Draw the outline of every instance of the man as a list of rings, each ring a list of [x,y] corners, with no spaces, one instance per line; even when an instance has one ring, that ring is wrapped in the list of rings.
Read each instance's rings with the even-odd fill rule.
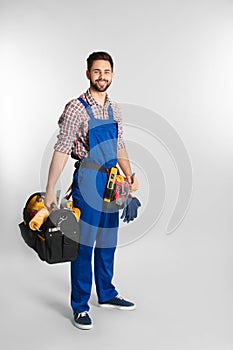
[[[94,273],[98,302],[101,307],[113,307],[124,310],[131,310],[135,309],[135,304],[120,297],[112,282],[114,266],[114,257],[117,241],[117,234],[119,223],[119,211],[111,210],[104,205],[103,199],[108,179],[108,174],[106,170],[119,165],[131,186],[131,191],[136,191],[138,187],[138,181],[133,175],[122,135],[122,120],[119,106],[110,100],[106,92],[113,79],[113,60],[107,52],[94,52],[88,57],[86,75],[90,83],[90,88],[77,99],[72,100],[67,104],[63,113],[59,120],[60,131],[51,162],[46,190],[45,204],[49,209],[56,200],[54,191],[55,185],[70,155],[77,160],[72,185],[72,197],[74,207],[78,207],[81,211],[80,222],[80,247],[77,259],[71,263],[71,304],[74,316],[74,323],[79,329],[92,329],[92,322],[88,313],[89,309],[88,301],[90,297],[92,284],[92,255],[94,245]]]

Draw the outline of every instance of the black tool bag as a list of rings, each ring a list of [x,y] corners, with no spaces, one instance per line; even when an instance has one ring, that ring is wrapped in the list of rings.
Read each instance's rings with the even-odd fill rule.
[[[24,221],[19,224],[21,234],[26,244],[31,248],[35,250],[41,260],[50,264],[66,262],[72,261],[76,259],[79,251],[79,225],[77,220],[72,211],[68,208],[58,209],[54,209],[50,214],[45,223],[41,226],[39,231],[30,230],[29,223],[31,219],[27,209],[27,204],[34,194],[30,197],[25,206],[23,213]],[[35,194],[40,195],[40,192]]]

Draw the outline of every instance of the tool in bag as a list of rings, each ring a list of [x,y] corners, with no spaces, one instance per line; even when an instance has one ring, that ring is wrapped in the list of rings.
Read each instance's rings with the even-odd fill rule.
[[[50,264],[66,262],[75,260],[78,254],[79,248],[79,226],[80,210],[77,208],[73,208],[70,203],[69,206],[61,208],[54,207],[50,210],[47,209],[44,203],[44,199],[45,193],[41,192],[35,192],[28,199],[23,210],[23,221],[19,225],[22,237],[27,245],[34,250],[35,250],[41,260]]]

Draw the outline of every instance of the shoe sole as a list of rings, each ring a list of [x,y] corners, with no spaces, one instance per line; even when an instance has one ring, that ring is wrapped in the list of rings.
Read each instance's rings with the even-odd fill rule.
[[[92,329],[93,325],[92,324],[90,325],[84,325],[78,324],[78,323],[74,321],[73,324],[74,322],[74,326],[80,329],[84,330],[88,330]]]
[[[130,306],[122,306],[107,304],[98,304],[100,307],[105,308],[110,308],[110,309],[112,308],[121,310],[126,311],[132,311],[136,309],[136,305]]]

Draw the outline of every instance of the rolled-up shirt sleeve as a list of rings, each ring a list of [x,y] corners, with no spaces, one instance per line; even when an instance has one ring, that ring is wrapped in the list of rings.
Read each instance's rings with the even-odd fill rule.
[[[58,122],[59,128],[59,133],[57,137],[57,141],[55,145],[54,146],[54,150],[57,151],[68,154],[70,155],[74,147],[79,123],[78,124],[77,107],[72,101],[66,105],[64,110]]]
[[[118,150],[122,149],[126,147],[125,141],[123,135],[123,124],[122,113],[120,108],[118,104],[114,103],[113,107],[114,115],[114,119],[117,121],[118,125],[118,141],[117,148]]]
[[[122,121],[120,122],[118,122],[118,141],[117,148],[118,150],[122,149],[126,147],[124,138],[123,137],[123,125]]]

